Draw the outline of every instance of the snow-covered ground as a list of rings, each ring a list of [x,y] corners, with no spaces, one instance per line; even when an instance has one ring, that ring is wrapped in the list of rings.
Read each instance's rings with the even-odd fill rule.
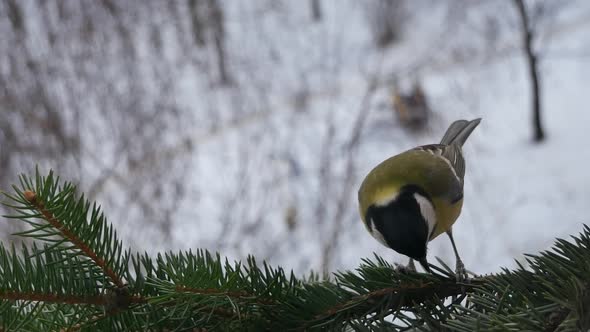
[[[590,128],[590,112],[586,111],[585,96],[589,91],[587,85],[582,83],[590,72],[586,61],[564,59],[544,60],[543,68],[544,117],[548,138],[545,143],[538,145],[531,143],[531,120],[530,107],[527,97],[529,84],[521,58],[509,58],[466,73],[460,70],[429,76],[426,87],[441,85],[454,88],[441,90],[432,96],[443,123],[450,123],[453,119],[482,117],[483,121],[466,144],[467,175],[465,185],[465,201],[463,211],[454,231],[463,259],[471,270],[480,273],[496,271],[502,266],[514,267],[514,258],[522,258],[521,253],[535,253],[550,246],[555,237],[565,237],[580,231],[583,223],[588,223],[587,207],[590,200],[590,176],[587,172],[587,164],[590,159],[590,150],[586,146],[584,137]],[[365,240],[358,226],[359,233],[349,233],[349,242],[359,244],[344,255],[358,258],[375,249],[375,243]],[[429,256],[438,256],[449,262],[454,260],[448,237],[442,236],[430,243]],[[381,141],[364,144],[378,144],[371,163],[365,166],[367,170],[378,161],[387,157],[390,151],[402,151],[412,145],[398,146]],[[430,138],[419,139],[416,145],[435,141],[444,130],[442,125]],[[380,254],[387,255],[387,250],[378,249]],[[571,35],[573,45],[580,42]],[[344,265],[351,266],[355,263],[342,261]],[[434,87],[430,91],[438,90]]]
[[[514,266],[514,258],[548,248],[555,238],[580,232],[582,223],[590,223],[586,210],[590,198],[588,166],[590,151],[584,139],[590,126],[590,113],[586,109],[590,71],[590,3],[583,0],[560,2],[547,0],[542,3],[565,8],[536,25],[540,32],[534,47],[540,52],[544,122],[548,141],[538,145],[532,143],[529,85],[515,13],[510,1],[406,0],[413,9],[407,14],[401,39],[386,49],[377,49],[372,39],[368,10],[372,1],[322,0],[322,20],[313,22],[308,1],[271,0],[235,1],[220,1],[224,10],[226,63],[234,85],[219,86],[215,47],[197,45],[193,39],[193,14],[186,2],[121,3],[113,14],[99,2],[64,5],[23,2],[22,8],[27,34],[16,31],[1,40],[7,45],[23,43],[43,69],[48,97],[71,115],[79,114],[82,139],[80,174],[83,189],[112,167],[120,181],[109,176],[94,194],[127,245],[152,252],[202,247],[239,260],[249,254],[303,274],[311,269],[320,270],[333,242],[328,269],[353,268],[374,252],[399,263],[407,259],[380,245],[364,229],[357,211],[357,188],[367,172],[383,159],[415,146],[439,141],[448,124],[459,118],[484,118],[465,146],[467,166],[464,210],[453,231],[466,267],[480,274]],[[400,126],[391,109],[390,98],[394,81],[403,88],[421,80],[433,113],[427,131],[411,134]],[[121,152],[117,148],[126,131],[146,133],[159,144],[149,162],[156,172],[136,173],[138,169],[126,164],[144,158],[133,144]],[[146,211],[127,196],[127,183],[161,176],[160,170],[172,178],[157,182],[161,197],[144,192],[152,210]],[[30,72],[30,82],[15,75],[13,86],[23,85],[23,100],[28,98],[26,85],[37,78],[20,54],[0,58],[1,73]],[[156,203],[185,178],[185,195],[178,209],[173,201],[169,211],[161,214]],[[443,235],[430,244],[428,257],[438,256],[452,264],[454,260],[449,240]],[[154,121],[180,121],[181,125],[143,126],[124,116],[140,109]],[[151,213],[152,220],[172,219],[171,240],[163,240],[162,229],[140,218]],[[0,15],[0,31],[11,31],[12,22]],[[158,117],[173,109],[179,117]],[[110,121],[129,122],[127,126],[114,126]],[[35,163],[27,159],[23,164],[33,170]],[[47,165],[66,177],[58,165]],[[70,13],[65,21],[58,7]],[[55,46],[48,31],[59,37]],[[173,160],[170,170],[161,161]],[[166,131],[161,135],[150,135],[150,131]]]
[[[253,68],[240,80],[265,81],[272,74],[267,97],[252,120],[200,144],[194,162],[193,178],[196,186],[207,190],[197,201],[185,201],[174,233],[182,247],[222,248],[222,253],[237,259],[249,252],[300,273],[320,268],[322,245],[329,238],[333,227],[336,205],[345,181],[348,156],[346,148],[366,89],[367,75],[376,71],[381,82],[388,80],[388,73],[400,73],[401,79],[422,78],[434,115],[429,131],[412,136],[400,128],[387,107],[387,84],[380,85],[371,102],[359,145],[353,157],[355,164],[353,186],[345,196],[346,201],[341,233],[331,269],[352,268],[375,252],[394,261],[405,262],[405,258],[381,246],[365,231],[356,212],[356,190],[363,177],[374,165],[392,155],[417,145],[437,142],[449,123],[456,119],[482,117],[482,122],[465,146],[467,165],[464,210],[453,231],[466,267],[479,274],[515,266],[514,259],[522,259],[522,253],[534,253],[549,247],[555,237],[565,237],[580,231],[583,223],[590,223],[587,208],[590,198],[588,165],[590,152],[584,141],[590,126],[590,116],[586,104],[590,61],[588,44],[589,22],[590,6],[580,2],[561,15],[553,27],[550,43],[540,48],[545,55],[541,60],[544,123],[548,138],[546,143],[532,144],[529,84],[524,58],[517,48],[520,36],[514,33],[504,37],[504,50],[499,54],[463,63],[433,62],[417,73],[403,70],[422,57],[426,59],[444,42],[429,39],[438,28],[438,15],[435,7],[431,17],[415,19],[416,28],[397,46],[381,54],[372,49],[364,15],[357,1],[339,7],[332,2],[324,2],[326,15],[322,24],[299,26],[306,9],[296,5],[285,15],[266,15],[259,19],[252,8],[234,4],[229,16],[232,51],[244,63],[265,64],[262,68]],[[454,260],[450,243],[444,235],[429,245],[429,257],[438,256],[452,264]],[[305,112],[294,110],[291,97],[301,85],[302,80],[306,82],[310,98]],[[298,225],[290,232],[284,220],[285,210],[292,205],[297,208]],[[319,177],[327,149],[330,175],[326,183]],[[257,27],[256,31],[243,30],[246,21]],[[278,52],[281,60],[273,62],[273,52]],[[227,200],[228,193],[236,194],[234,200]],[[254,236],[243,236],[252,227]]]

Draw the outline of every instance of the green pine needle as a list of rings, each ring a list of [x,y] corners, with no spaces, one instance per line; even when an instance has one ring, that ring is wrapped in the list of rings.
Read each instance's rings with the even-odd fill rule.
[[[22,175],[11,193],[4,193],[5,204],[12,212],[7,218],[26,223],[29,228],[15,235],[32,240],[32,245],[17,248],[0,244],[0,331],[38,331],[61,330],[91,331],[164,330],[170,331],[213,330],[287,331],[313,330],[368,331],[388,330],[411,331],[570,331],[590,329],[590,282],[590,228],[585,226],[582,233],[569,241],[558,239],[552,250],[526,256],[526,267],[517,262],[518,268],[457,283],[454,272],[443,262],[431,266],[433,274],[401,272],[385,259],[376,255],[371,259],[364,259],[356,270],[335,272],[329,280],[321,280],[315,272],[301,279],[279,267],[273,267],[250,256],[242,262],[231,262],[221,256],[201,249],[162,253],[152,257],[146,253],[140,254],[125,248],[99,206],[87,200],[71,183],[63,182],[51,172],[44,177],[37,171],[33,177]]]

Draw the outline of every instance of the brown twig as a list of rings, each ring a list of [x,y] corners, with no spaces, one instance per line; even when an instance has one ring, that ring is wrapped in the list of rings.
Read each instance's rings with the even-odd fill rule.
[[[123,288],[124,284],[120,277],[109,267],[104,259],[100,257],[83,241],[70,230],[49,211],[45,208],[44,204],[37,196],[35,192],[29,190],[25,190],[24,195],[25,199],[31,204],[43,215],[44,219],[61,232],[65,238],[66,238],[71,242],[87,256],[98,265],[118,288]]]
[[[75,304],[104,305],[106,302],[104,295],[96,295],[92,296],[82,295],[63,295],[49,294],[25,292],[19,292],[5,291],[0,294],[0,299],[14,301],[20,300],[27,301],[42,302],[55,303],[70,304],[74,305]]]
[[[361,295],[356,296],[345,302],[332,307],[317,315],[313,321],[318,321],[323,320],[359,303],[364,303],[373,306],[386,296],[390,297],[385,309],[392,309],[397,310],[405,307],[409,307],[417,303],[420,303],[429,298],[445,298],[459,295],[472,290],[480,283],[473,279],[470,284],[466,284],[451,282],[435,283],[431,282],[416,284],[408,284],[395,287],[391,287],[380,289]],[[362,312],[366,313],[366,310]]]
[[[112,316],[117,314],[128,308],[132,304],[143,304],[147,303],[147,299],[141,296],[131,295],[127,292],[123,291],[115,291],[104,294],[92,295],[61,295],[26,292],[20,292],[6,291],[0,293],[0,299],[12,301],[28,301],[65,304],[74,305],[90,305],[101,306],[105,308],[104,314],[92,316],[88,322],[78,324],[68,329],[63,329],[60,331],[77,331],[86,326],[90,325],[107,316]]]
[[[29,301],[53,303],[68,304],[72,305],[81,304],[103,306],[113,302],[112,295],[108,294],[88,295],[62,295],[26,292],[4,291],[0,293],[0,299],[4,300],[15,301],[21,300],[24,301]],[[131,304],[140,304],[147,303],[147,299],[140,296],[129,296],[127,300]]]
[[[241,299],[255,299],[255,302],[265,305],[272,305],[277,303],[271,299],[265,298],[258,298],[254,295],[243,291],[224,291],[217,289],[205,289],[193,288],[177,285],[176,287],[176,291],[181,292],[186,292],[190,293],[203,295],[222,296],[227,296],[232,298]]]

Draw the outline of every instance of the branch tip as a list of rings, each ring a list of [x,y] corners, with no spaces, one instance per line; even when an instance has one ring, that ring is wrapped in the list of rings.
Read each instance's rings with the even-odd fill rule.
[[[124,284],[121,278],[116,274],[114,270],[109,267],[106,260],[93,251],[91,247],[60,220],[57,219],[53,213],[46,208],[44,202],[37,197],[36,193],[30,190],[25,190],[23,193],[24,198],[40,212],[45,220],[55,228],[60,231],[64,238],[70,241],[99,267],[100,267],[116,286],[120,288],[124,288]]]
[[[36,204],[37,202],[37,197],[36,193],[30,190],[25,190],[23,194],[25,199],[32,204]]]

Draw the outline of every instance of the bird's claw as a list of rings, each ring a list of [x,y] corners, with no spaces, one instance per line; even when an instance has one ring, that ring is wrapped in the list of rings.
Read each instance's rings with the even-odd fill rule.
[[[462,261],[461,260],[457,260],[456,265],[456,272],[455,270],[456,278],[457,282],[463,282],[467,280],[468,278],[467,270],[466,270],[464,265]]]
[[[404,274],[415,273],[417,272],[415,265],[413,263],[407,264],[409,265],[404,265],[396,263],[395,265],[396,269],[395,267],[396,272]]]

